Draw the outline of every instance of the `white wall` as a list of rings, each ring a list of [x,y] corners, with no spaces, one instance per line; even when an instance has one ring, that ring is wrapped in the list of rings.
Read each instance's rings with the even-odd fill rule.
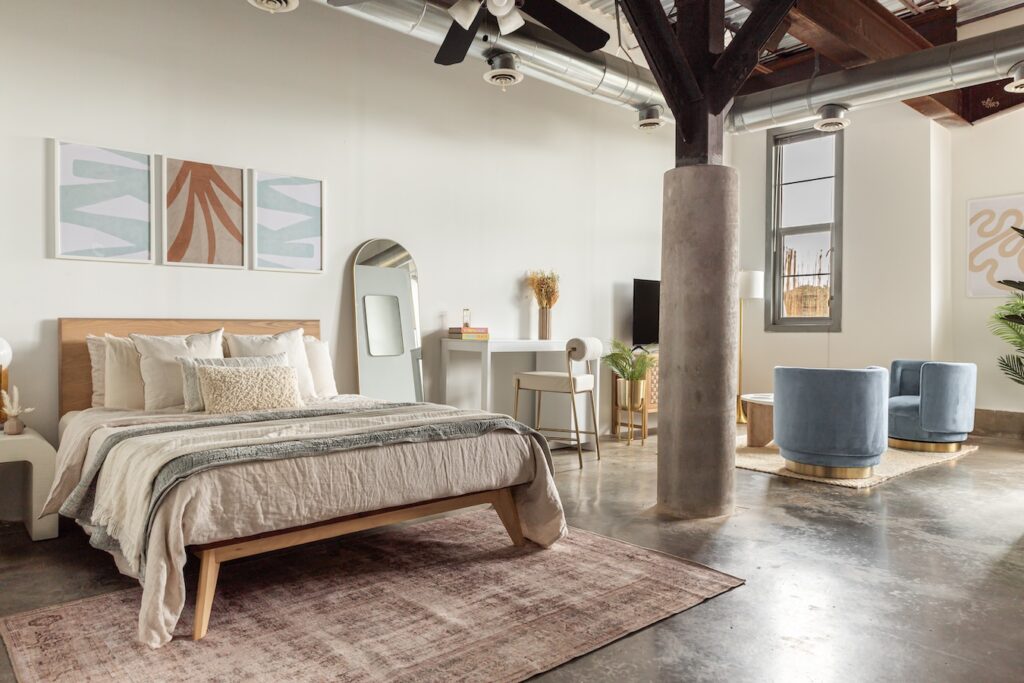
[[[524,337],[536,331],[520,281],[528,268],[554,268],[562,275],[562,297],[554,311],[554,335],[628,336],[630,279],[659,276],[661,176],[674,160],[671,129],[647,136],[632,130],[634,114],[542,83],[528,81],[505,93],[482,82],[482,62],[444,69],[432,63],[435,48],[308,1],[291,14],[273,16],[251,9],[244,0],[108,0],[16,3],[2,0],[0,30],[0,270],[5,292],[0,332],[15,348],[11,379],[21,387],[25,401],[40,408],[27,421],[53,440],[57,421],[57,318],[62,316],[319,318],[335,351],[340,391],[356,390],[350,255],[366,238],[387,237],[401,241],[415,257],[421,278],[427,397],[436,397],[440,330],[459,321],[464,306],[497,337]],[[322,275],[243,272],[48,259],[49,203],[45,138],[49,137],[323,178],[327,184],[327,271]],[[16,476],[7,467],[0,479]]]
[[[977,363],[979,371],[978,407],[990,409],[1024,411],[1024,388],[1003,377],[996,364],[996,357],[1012,350],[989,332],[988,321],[995,307],[1004,301],[999,298],[967,298],[967,201],[975,198],[1024,193],[1024,172],[1020,163],[1024,156],[1024,110],[1017,110],[988,119],[971,128],[952,131],[952,183],[951,202],[952,236],[952,304],[954,353],[958,359]]]
[[[930,357],[932,333],[930,235],[932,231],[930,189],[932,123],[901,103],[851,113],[853,124],[846,130],[844,147],[843,292],[842,332],[837,333],[765,332],[763,301],[746,301],[745,307],[743,391],[771,391],[773,366],[860,367],[874,364],[887,366],[892,359]],[[764,270],[766,165],[766,132],[734,136],[729,147],[730,161],[741,173],[741,269]]]

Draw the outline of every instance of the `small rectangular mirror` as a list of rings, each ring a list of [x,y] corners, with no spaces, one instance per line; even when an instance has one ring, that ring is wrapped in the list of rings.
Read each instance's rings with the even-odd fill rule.
[[[370,356],[378,357],[383,356],[401,356],[405,351],[400,307],[398,297],[390,295],[366,295],[363,300],[364,306],[364,315],[367,332],[368,351]]]

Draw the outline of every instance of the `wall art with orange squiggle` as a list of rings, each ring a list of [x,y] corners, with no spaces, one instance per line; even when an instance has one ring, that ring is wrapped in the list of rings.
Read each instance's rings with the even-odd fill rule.
[[[244,170],[239,168],[168,158],[164,158],[164,238],[165,262],[169,264],[242,268],[246,265],[244,191]]]
[[[1024,228],[1024,194],[970,200],[968,204],[968,266],[967,279],[968,297],[989,297],[1006,296],[1011,290],[999,284],[999,279],[1024,280],[1024,242],[1011,228]]]

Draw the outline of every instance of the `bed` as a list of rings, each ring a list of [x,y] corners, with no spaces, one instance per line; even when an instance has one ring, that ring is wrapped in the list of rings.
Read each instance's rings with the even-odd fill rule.
[[[139,579],[143,587],[138,639],[154,648],[171,641],[185,602],[184,565],[190,551],[201,561],[191,637],[199,641],[208,631],[220,564],[236,559],[476,505],[491,504],[515,545],[530,540],[546,548],[566,534],[564,515],[552,477],[550,455],[542,436],[505,416],[429,404],[395,404],[353,395],[322,398],[300,409],[238,414],[184,413],[180,408],[154,411],[93,408],[86,335],[183,335],[219,327],[236,334],[270,334],[300,327],[319,337],[319,322],[312,320],[228,320],[88,319],[60,319],[60,410],[62,425],[57,477],[45,509],[73,517],[90,534],[90,544],[112,554],[121,572]]]

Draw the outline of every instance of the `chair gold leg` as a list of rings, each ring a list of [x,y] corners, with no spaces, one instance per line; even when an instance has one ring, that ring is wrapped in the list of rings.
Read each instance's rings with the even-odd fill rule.
[[[579,465],[582,470],[583,467],[582,446],[581,441],[577,408],[575,401],[575,393],[569,393],[576,438],[576,443],[578,454]]]
[[[593,389],[589,393],[591,413],[594,427],[595,446],[598,462],[601,458],[600,445],[600,431],[598,425],[596,406],[596,403]]]
[[[515,392],[513,412],[513,419],[518,420],[518,410],[519,400],[520,384],[519,380],[516,380],[515,385]]]

